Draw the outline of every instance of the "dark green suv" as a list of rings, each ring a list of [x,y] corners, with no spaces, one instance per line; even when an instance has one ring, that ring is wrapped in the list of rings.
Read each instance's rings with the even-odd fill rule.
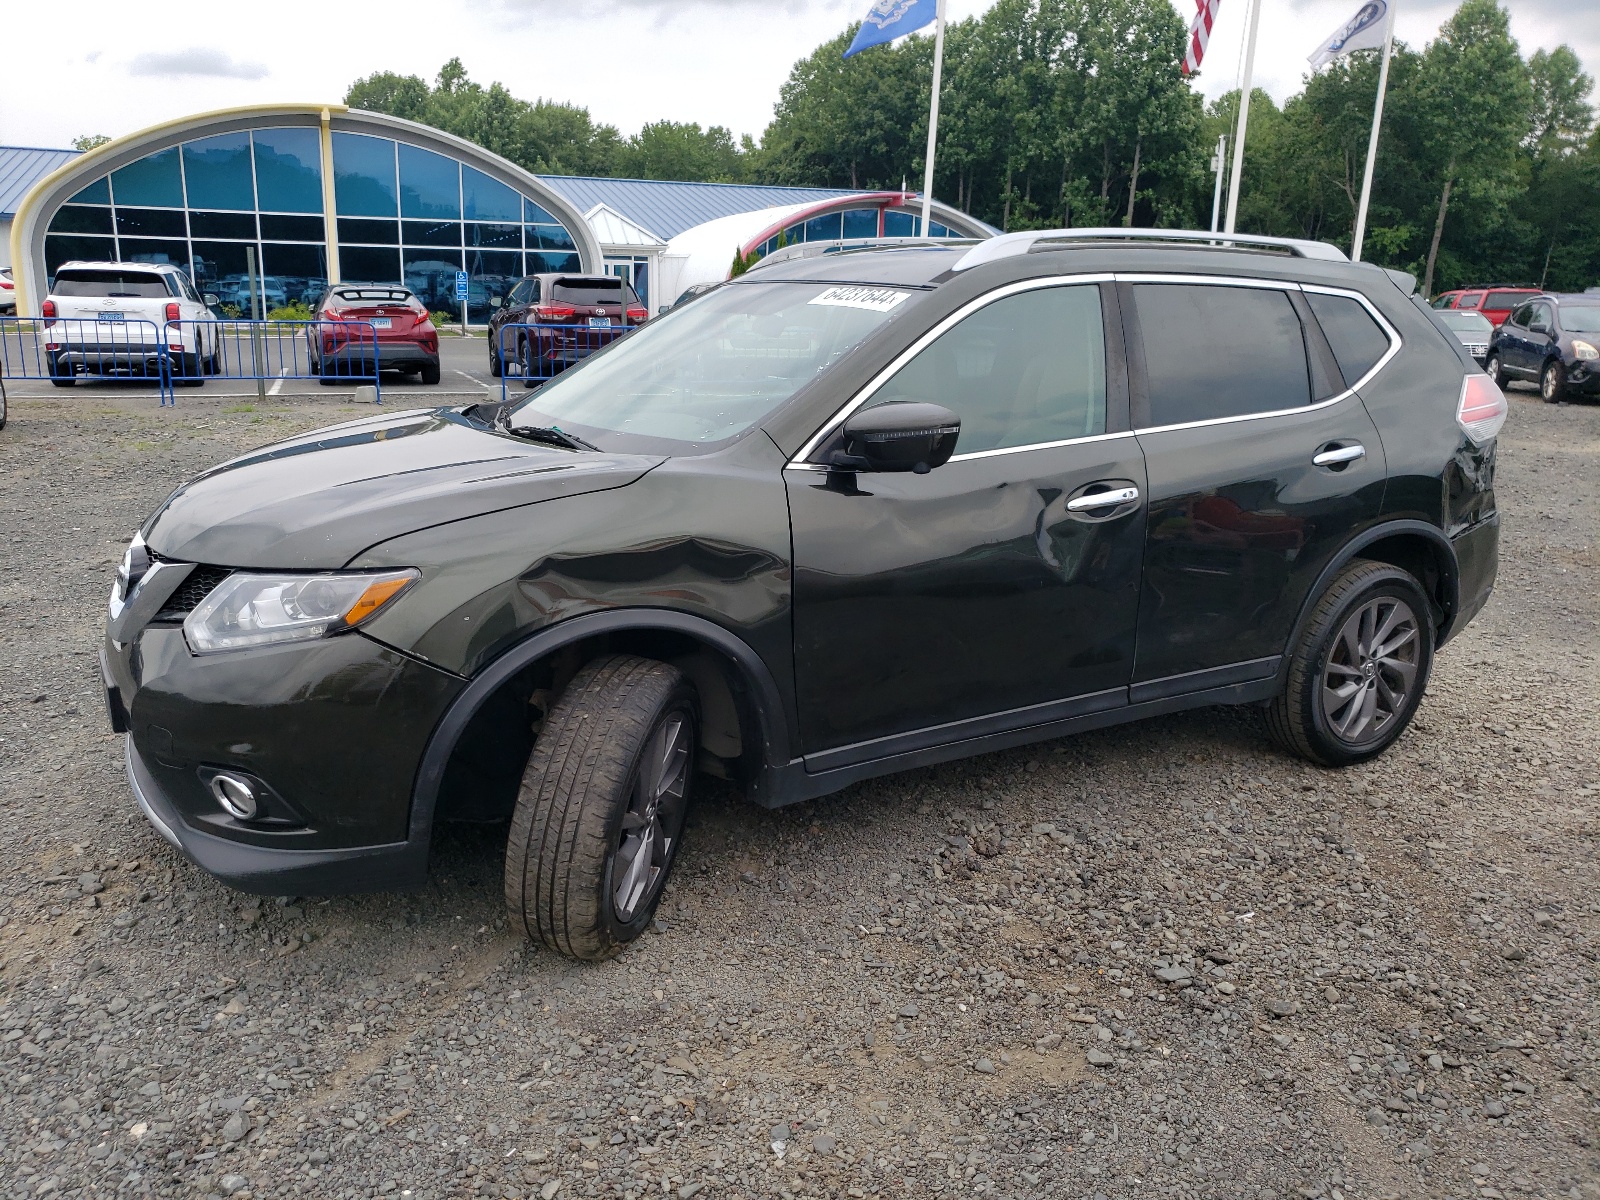
[[[507,821],[506,899],[531,936],[581,959],[610,956],[645,928],[678,851],[697,772],[729,778],[769,808],[823,795],[867,777],[1200,705],[1260,704],[1273,738],[1326,767],[1359,762],[1392,745],[1420,703],[1435,651],[1484,606],[1497,570],[1494,443],[1505,398],[1395,276],[1316,243],[1076,231],[1002,236],[969,248],[909,247],[793,259],[761,268],[640,329],[517,402],[377,415],[235,458],[180,487],[143,526],[117,576],[103,660],[109,703],[139,803],[162,836],[218,878],[253,892],[307,894],[414,887],[424,879],[436,820]]]

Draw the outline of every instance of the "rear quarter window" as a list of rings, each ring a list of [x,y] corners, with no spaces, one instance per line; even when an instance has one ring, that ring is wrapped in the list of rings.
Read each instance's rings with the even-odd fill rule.
[[[1490,292],[1481,307],[1493,310],[1509,310],[1528,300],[1529,292]]]
[[[1365,307],[1354,298],[1311,292],[1306,292],[1306,299],[1331,348],[1347,387],[1352,387],[1373,369],[1389,348],[1389,339]]]

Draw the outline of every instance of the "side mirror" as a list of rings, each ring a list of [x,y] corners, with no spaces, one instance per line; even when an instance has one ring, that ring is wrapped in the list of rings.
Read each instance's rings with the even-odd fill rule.
[[[892,402],[862,410],[848,419],[843,426],[844,448],[831,454],[828,465],[842,471],[913,472],[924,474],[948,461],[954,450],[960,431],[960,418],[940,405],[924,402]]]
[[[209,307],[214,307],[221,303],[220,298],[216,293],[210,292],[205,292],[202,297],[203,303]]]

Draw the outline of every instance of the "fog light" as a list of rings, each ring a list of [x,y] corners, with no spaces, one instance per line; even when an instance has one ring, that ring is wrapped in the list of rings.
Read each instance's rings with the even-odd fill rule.
[[[240,820],[250,820],[256,817],[259,810],[259,804],[254,785],[247,780],[235,775],[220,773],[212,778],[209,785],[211,792],[222,808],[233,817]]]

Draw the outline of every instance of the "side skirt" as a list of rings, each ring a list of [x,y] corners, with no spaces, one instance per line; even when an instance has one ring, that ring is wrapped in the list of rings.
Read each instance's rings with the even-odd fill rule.
[[[1154,716],[1208,706],[1249,704],[1270,699],[1280,690],[1276,677],[1268,677],[1123,705],[1026,726],[954,740],[940,744],[819,771],[807,771],[805,758],[793,760],[784,766],[769,768],[770,787],[752,789],[767,808],[776,808],[830,794],[862,780],[1130,722]]]

